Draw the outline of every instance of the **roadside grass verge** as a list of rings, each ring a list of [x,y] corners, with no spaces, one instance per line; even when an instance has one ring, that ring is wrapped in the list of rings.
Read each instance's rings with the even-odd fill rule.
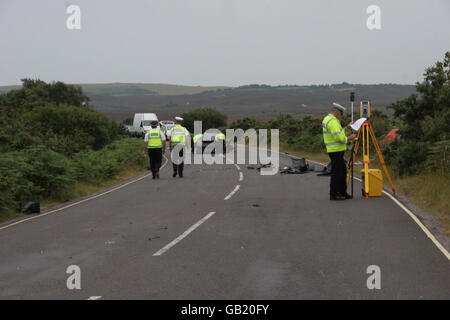
[[[131,138],[125,138],[114,142],[97,151],[90,150],[81,152],[70,158],[48,150],[41,147],[23,152],[16,152],[7,154],[4,161],[0,161],[0,177],[2,181],[0,185],[0,223],[16,218],[26,216],[23,214],[15,213],[20,201],[40,201],[42,210],[51,206],[81,197],[91,193],[96,192],[130,178],[145,170],[148,159],[142,156],[143,143],[141,139]]]
[[[148,171],[143,167],[139,167],[135,165],[131,165],[126,167],[121,171],[115,177],[101,182],[97,184],[92,183],[80,182],[76,182],[73,188],[73,192],[69,198],[65,199],[60,199],[60,201],[53,199],[46,199],[41,202],[41,210],[45,209],[58,204],[85,196],[90,194],[95,193],[132,178],[143,172]]]
[[[416,205],[434,214],[444,226],[446,235],[450,237],[450,176],[443,176],[436,173],[424,173],[416,175],[400,178],[393,178],[395,186]]]

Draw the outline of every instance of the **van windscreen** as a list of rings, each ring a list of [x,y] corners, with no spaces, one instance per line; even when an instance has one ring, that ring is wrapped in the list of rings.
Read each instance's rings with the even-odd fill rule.
[[[143,120],[142,122],[142,126],[151,126],[151,122],[155,120]]]

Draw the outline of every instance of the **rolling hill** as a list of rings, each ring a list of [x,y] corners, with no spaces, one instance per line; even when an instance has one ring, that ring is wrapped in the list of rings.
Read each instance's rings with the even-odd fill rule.
[[[334,101],[349,107],[349,93],[354,90],[356,97],[355,108],[359,108],[359,100],[371,100],[373,108],[386,112],[386,107],[397,100],[405,98],[415,91],[415,85],[381,84],[371,85],[357,84],[351,84],[343,82],[343,84],[298,86],[294,85],[277,86],[259,85],[249,85],[238,87],[219,87],[185,86],[165,84],[125,83],[93,84],[80,84],[84,91],[90,98],[95,110],[99,111],[120,122],[138,112],[156,112],[160,119],[167,119],[183,112],[203,107],[212,107],[227,115],[230,121],[249,116],[253,116],[259,119],[269,119],[281,113],[286,113],[298,118],[308,115],[322,115],[327,112]],[[0,93],[16,88],[18,86],[0,87]]]
[[[139,95],[174,95],[197,94],[209,90],[224,89],[228,87],[220,86],[190,86],[167,84],[134,83],[101,83],[97,84],[74,84],[81,86],[85,93],[90,96],[100,95],[105,96],[116,96]],[[14,89],[17,89],[21,87],[20,85],[13,85],[9,86],[0,86],[0,93],[4,93]]]

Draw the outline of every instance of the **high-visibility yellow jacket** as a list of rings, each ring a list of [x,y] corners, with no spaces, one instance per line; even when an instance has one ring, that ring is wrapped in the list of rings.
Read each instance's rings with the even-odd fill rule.
[[[345,132],[345,129],[341,127],[340,121],[334,116],[332,114],[328,114],[322,121],[323,135],[324,142],[328,153],[335,152],[346,151],[347,139]]]
[[[177,125],[178,126],[174,126],[172,130],[172,144],[175,145],[185,145],[186,143],[186,130],[183,126]]]
[[[201,141],[203,137],[203,134],[198,134],[193,137],[193,142],[196,143],[198,142],[196,141]]]
[[[223,140],[227,139],[226,138],[224,134],[222,133],[220,133],[216,135],[215,138],[216,141]]]
[[[162,144],[161,133],[159,129],[152,129],[148,131],[148,143],[147,147],[148,149],[157,148],[162,148]]]

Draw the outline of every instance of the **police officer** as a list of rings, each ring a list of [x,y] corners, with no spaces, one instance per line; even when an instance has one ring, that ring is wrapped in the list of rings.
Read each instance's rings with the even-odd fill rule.
[[[344,159],[344,153],[347,148],[347,142],[355,139],[357,135],[353,134],[347,137],[345,134],[345,129],[342,128],[339,120],[343,115],[346,110],[344,107],[334,102],[330,113],[322,120],[323,137],[327,152],[331,160],[331,169],[330,192],[330,200],[344,200],[350,197],[345,190],[347,189],[346,182],[346,174],[347,172],[346,163]]]
[[[171,129],[170,143],[169,148],[172,153],[171,157],[173,165],[173,178],[178,174],[180,178],[183,177],[184,161],[183,162],[184,152],[185,147],[188,151],[190,147],[190,135],[187,129],[180,125],[184,119],[180,117],[175,117],[175,126]],[[174,154],[175,151],[179,154]]]
[[[202,141],[203,139],[203,135],[201,132],[200,134],[196,134],[193,138],[193,148],[196,148],[196,150],[200,150],[200,147],[203,153],[203,149],[204,150]]]
[[[158,121],[151,121],[151,129],[146,132],[144,140],[145,141],[144,148],[144,152],[146,148],[148,153],[150,164],[150,169],[152,173],[153,179],[159,179],[159,172],[161,165],[162,159],[162,155],[164,153],[166,146],[166,138],[164,134],[158,127]]]

